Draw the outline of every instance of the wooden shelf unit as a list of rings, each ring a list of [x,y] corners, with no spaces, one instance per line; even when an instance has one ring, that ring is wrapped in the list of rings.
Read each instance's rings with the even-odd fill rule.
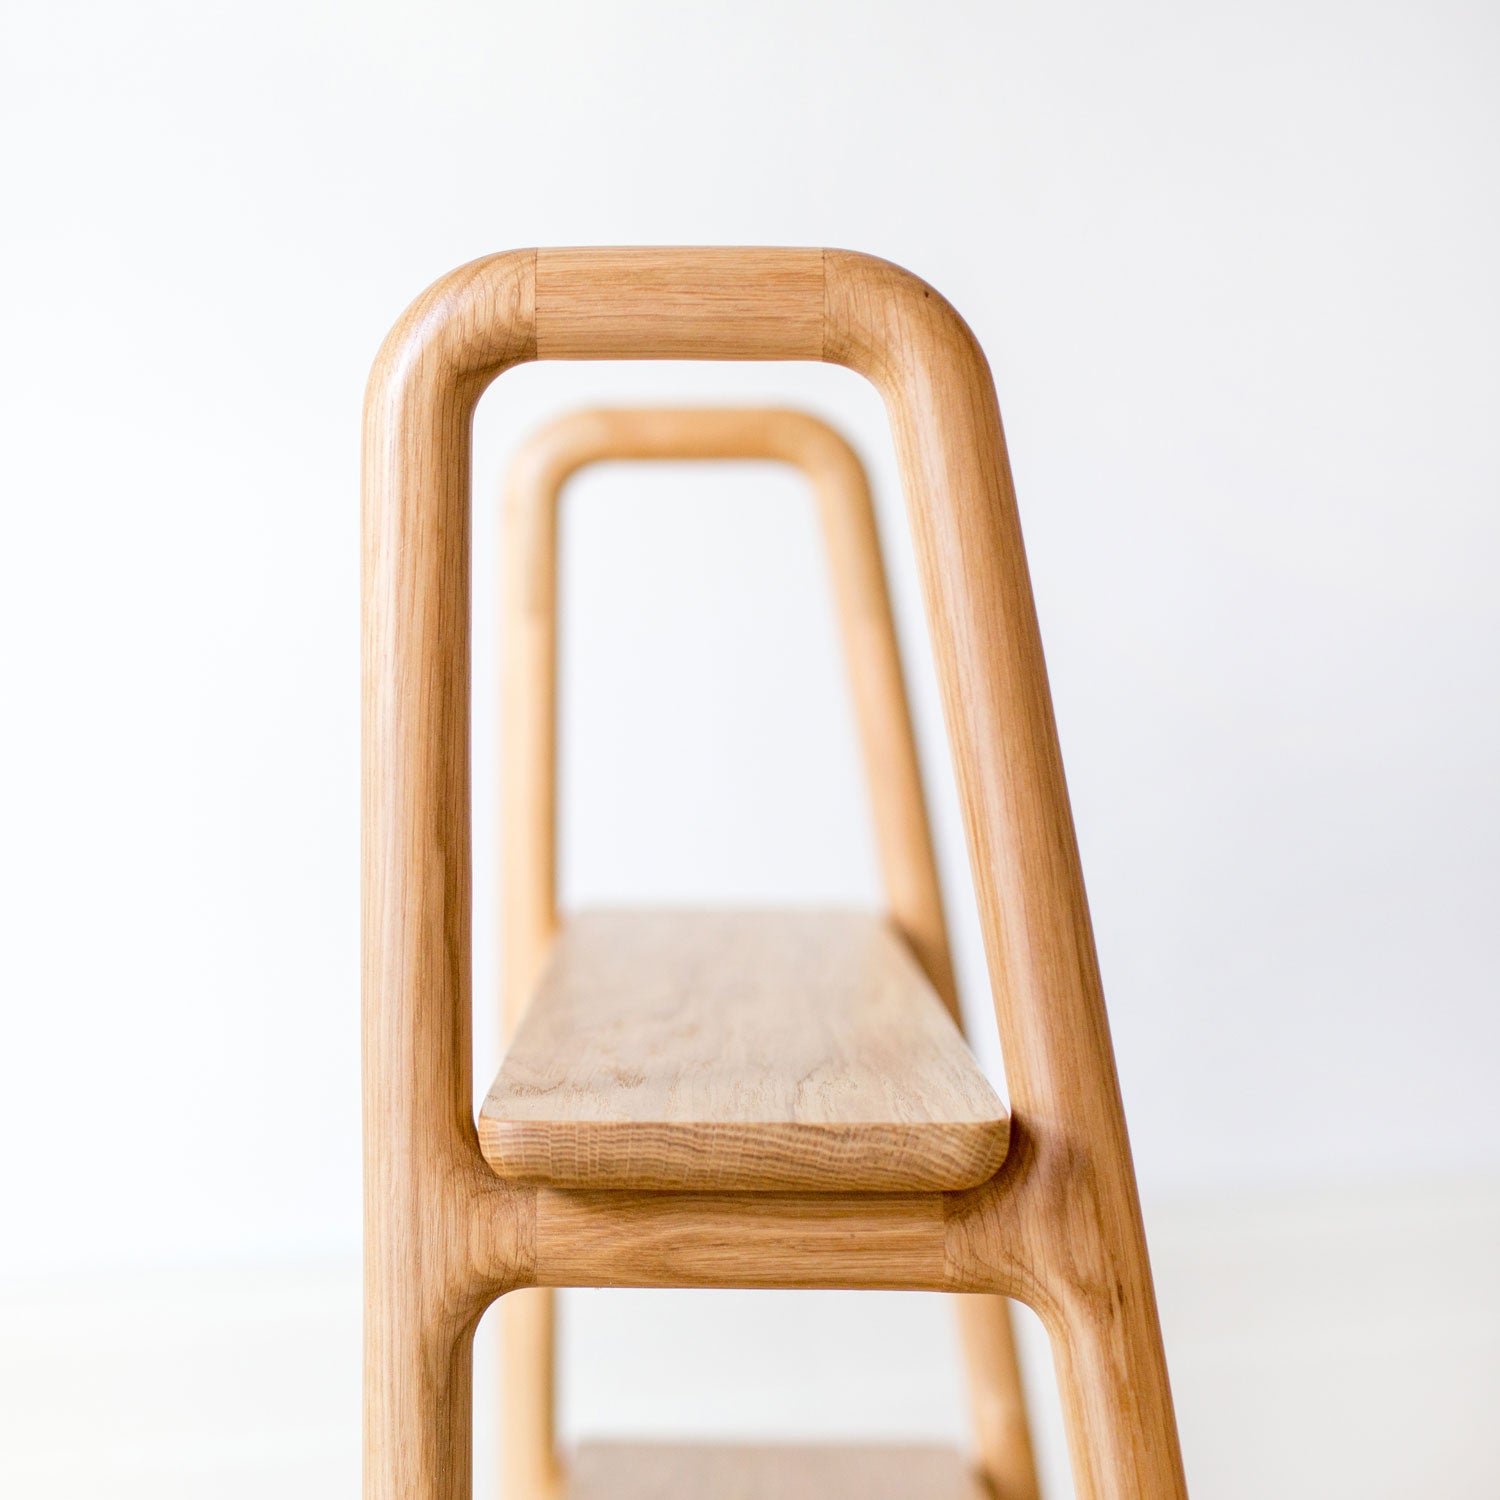
[[[859,1490],[866,1500],[907,1500],[907,1491],[1036,1500],[1037,1486],[1005,1298],[1025,1300],[1041,1317],[1053,1346],[1078,1500],[1186,1500],[1186,1488],[1128,1137],[1013,488],[990,371],[972,331],[934,288],[895,265],[849,251],[808,249],[591,249],[522,250],[487,257],[444,276],[410,307],[383,344],[367,389],[364,455],[364,1044],[366,1259],[365,1500],[471,1500],[472,1337],[485,1307],[503,1297],[506,1386],[504,1469],[509,1500],[558,1500],[570,1483],[554,1444],[552,1288],[568,1285],[886,1288],[955,1292],[974,1408],[975,1460],[872,1456],[587,1449],[571,1464],[573,1495],[741,1499]],[[521,1047],[488,1112],[490,1149],[540,1180],[502,1175],[483,1155],[472,1107],[470,636],[471,431],[476,402],[493,379],[525,360],[640,359],[831,361],[869,378],[885,401],[900,467],[959,794],[1012,1115],[998,1170],[976,1182],[885,1191],[847,1185],[878,1169],[858,1141],[869,1120],[842,1121],[835,1186],[785,1187],[809,1166],[784,1067],[768,1073],[785,1119],[749,1119],[764,1167],[738,1168],[720,1141],[657,1140],[620,1151],[582,1138],[597,1125],[577,1103],[526,1122],[517,1104],[527,1066],[560,1098],[589,1066],[550,1037]],[[867,488],[855,456],[822,422],[794,413],[629,413],[557,423],[528,448],[506,501],[507,567],[504,1000],[508,1027],[518,1025],[560,929],[555,876],[555,499],[569,472],[603,456],[669,456],[782,458],[807,472],[823,518],[864,753],[891,926],[952,1018],[959,1014],[936,870]],[[746,1080],[718,1091],[669,1065],[689,1128],[745,1113]],[[866,1077],[878,1045],[868,1037],[848,1057],[812,1044],[814,1062]],[[955,1124],[951,1095],[912,1127],[926,1171],[943,1121]],[[684,1186],[575,1187],[559,1174],[645,1175]],[[595,992],[567,989],[565,972],[537,1025]],[[955,1062],[936,1043],[921,1085]],[[632,1090],[609,1086],[595,1108],[615,1109]],[[899,1028],[930,1013],[901,1000]],[[979,1122],[993,1147],[1003,1126],[998,1116]],[[795,1046],[816,1032],[790,1023]]]

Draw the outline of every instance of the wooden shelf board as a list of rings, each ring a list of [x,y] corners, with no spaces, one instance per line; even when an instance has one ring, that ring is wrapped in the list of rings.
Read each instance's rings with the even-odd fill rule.
[[[1007,1113],[905,945],[881,916],[847,911],[651,911],[585,912],[565,924],[478,1121],[482,1147],[494,1171],[507,1178],[559,1187],[724,1191],[902,1191],[962,1189],[987,1180],[1003,1162],[1009,1134]]]
[[[920,1445],[789,1445],[599,1443],[582,1445],[569,1468],[565,1500],[987,1500],[986,1491],[961,1454],[950,1448]]]

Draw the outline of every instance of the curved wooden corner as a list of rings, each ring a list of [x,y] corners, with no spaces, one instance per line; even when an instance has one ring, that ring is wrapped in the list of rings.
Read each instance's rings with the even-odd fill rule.
[[[506,484],[506,495],[517,504],[544,503],[577,471],[594,463],[624,460],[655,461],[763,460],[787,463],[811,475],[836,471],[852,490],[864,480],[863,465],[846,439],[832,425],[804,410],[784,407],[634,406],[587,408],[565,413],[537,428],[517,449]]]
[[[763,460],[787,464],[803,474],[814,492],[833,589],[886,891],[893,918],[955,1022],[961,1020],[920,769],[868,478],[857,454],[838,430],[808,412],[787,408],[644,407],[587,409],[563,415],[535,431],[518,449],[506,481],[502,545],[509,600],[504,635],[507,722],[518,727],[510,739],[504,813],[507,859],[506,910],[513,915],[516,941],[506,941],[508,1012],[514,1020],[555,926],[555,754],[557,509],[566,480],[586,466],[607,461]]]

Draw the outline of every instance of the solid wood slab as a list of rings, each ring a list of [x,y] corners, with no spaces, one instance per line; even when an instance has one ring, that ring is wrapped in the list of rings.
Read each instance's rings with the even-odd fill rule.
[[[985,1492],[960,1454],[953,1449],[921,1445],[783,1445],[598,1443],[582,1445],[569,1469],[565,1500],[985,1500]]]
[[[999,1169],[1008,1146],[1009,1118],[921,969],[885,919],[847,911],[613,911],[585,913],[566,922],[478,1120],[482,1150],[497,1174],[510,1179],[559,1187],[740,1191],[872,1191],[955,1190],[983,1183]]]

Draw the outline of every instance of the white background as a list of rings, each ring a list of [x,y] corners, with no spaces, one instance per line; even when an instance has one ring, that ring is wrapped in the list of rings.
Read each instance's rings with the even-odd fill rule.
[[[358,1252],[358,426],[363,380],[378,343],[407,301],[450,266],[500,247],[577,243],[838,244],[886,255],[930,279],[965,313],[991,358],[1006,422],[1140,1175],[1148,1204],[1366,1184],[1493,1181],[1500,1170],[1496,953],[1500,593],[1500,15],[1488,4],[536,4],[145,4],[12,6],[0,50],[5,175],[0,584],[4,677],[0,1124],[7,1207],[0,1276],[348,1260]],[[848,713],[807,496],[775,469],[600,469],[572,487],[566,541],[565,884],[568,897],[865,899],[877,892]],[[854,375],[815,367],[572,366],[523,368],[485,397],[476,428],[477,829],[493,830],[494,502],[509,453],[545,417],[594,400],[793,401],[837,422],[873,468],[972,1019],[986,1066],[1001,1076],[926,645],[882,412]],[[495,976],[493,851],[481,844],[475,962],[482,1008]],[[476,1027],[481,1082],[496,1062],[489,1014]]]

